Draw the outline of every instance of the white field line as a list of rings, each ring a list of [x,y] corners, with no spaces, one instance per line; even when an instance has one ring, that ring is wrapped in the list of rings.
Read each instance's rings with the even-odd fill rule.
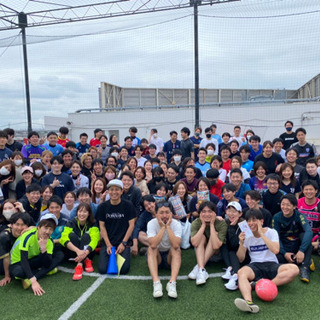
[[[113,275],[102,275],[98,273],[92,272],[94,273],[88,273],[84,272],[83,275],[92,277],[96,277],[106,279],[106,278],[110,279],[127,280],[152,280],[151,276],[137,276],[131,275],[133,276],[125,275],[119,275],[121,276]],[[58,269],[64,272],[72,274],[74,273],[74,269],[71,269],[63,267],[58,267]],[[215,273],[209,274],[209,278],[213,278],[220,277],[224,274],[224,272],[222,273]],[[187,280],[189,276],[185,275],[181,275],[183,276],[178,276],[178,280]],[[162,280],[170,280],[170,276],[160,276],[159,278]]]
[[[106,278],[102,276],[99,276],[95,282],[75,301],[59,318],[58,320],[66,320],[70,318],[74,313],[78,311],[78,310],[87,300],[98,288],[103,282]]]

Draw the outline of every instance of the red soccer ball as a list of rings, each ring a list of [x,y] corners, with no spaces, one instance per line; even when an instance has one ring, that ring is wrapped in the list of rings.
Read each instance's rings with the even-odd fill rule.
[[[255,288],[256,293],[261,300],[271,302],[269,301],[273,301],[276,298],[278,294],[278,290],[276,285],[271,280],[267,279],[261,279],[256,283]]]

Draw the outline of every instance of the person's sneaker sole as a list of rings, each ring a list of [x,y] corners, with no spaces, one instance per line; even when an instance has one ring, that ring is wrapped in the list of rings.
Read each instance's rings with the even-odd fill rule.
[[[177,293],[171,292],[168,291],[168,296],[171,298],[176,299],[177,297]]]
[[[227,284],[225,284],[225,288],[228,290],[233,291],[238,290],[239,287],[237,285],[232,287],[231,286],[227,286]]]
[[[200,281],[196,281],[196,285],[202,285],[206,283],[206,280],[202,280]]]
[[[157,291],[153,293],[153,297],[155,298],[159,298],[163,296],[163,292],[161,291]]]
[[[259,311],[259,307],[256,305],[255,304],[249,305],[245,300],[240,298],[236,298],[234,302],[237,308],[242,311],[252,313],[258,313]]]
[[[302,277],[299,279],[303,282],[308,283],[310,282],[310,279],[303,277]]]

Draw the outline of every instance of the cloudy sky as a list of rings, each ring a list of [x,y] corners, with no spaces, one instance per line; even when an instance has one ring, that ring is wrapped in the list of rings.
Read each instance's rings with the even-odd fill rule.
[[[190,88],[194,87],[193,56],[193,12],[191,8],[157,13],[138,15],[85,22],[27,29],[29,70],[33,127],[40,129],[43,125],[43,117],[51,115],[64,117],[78,109],[99,107],[98,89],[102,80],[122,87],[175,88]],[[296,89],[320,72],[320,47],[318,43],[319,36],[320,4],[318,0],[241,0],[243,1],[199,7],[199,36],[200,88],[269,89]],[[0,31],[0,127],[26,128],[26,110],[22,51],[19,30]],[[25,12],[31,11],[33,2],[23,1],[7,0],[1,2],[21,11],[26,4]],[[80,2],[63,0],[72,4]]]

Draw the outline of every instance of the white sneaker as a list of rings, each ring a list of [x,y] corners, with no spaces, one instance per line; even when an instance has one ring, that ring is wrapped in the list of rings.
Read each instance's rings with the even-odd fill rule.
[[[194,280],[197,278],[197,275],[199,271],[199,268],[197,264],[193,269],[188,275],[188,278]]]
[[[177,298],[176,283],[177,282],[168,282],[166,286],[166,289],[168,293],[168,296],[172,298]]]
[[[204,269],[199,269],[196,279],[196,285],[198,285],[205,284],[207,279],[209,278],[209,276],[206,270]]]
[[[225,284],[226,289],[231,290],[237,290],[238,288],[238,279],[237,274],[236,274],[232,275],[232,276],[228,282],[228,283]]]
[[[160,281],[158,281],[153,283],[153,296],[154,298],[158,298],[163,296],[162,285]]]
[[[231,271],[232,271],[232,267],[228,267],[226,270],[226,272],[220,277],[225,280],[230,280],[232,276]]]

